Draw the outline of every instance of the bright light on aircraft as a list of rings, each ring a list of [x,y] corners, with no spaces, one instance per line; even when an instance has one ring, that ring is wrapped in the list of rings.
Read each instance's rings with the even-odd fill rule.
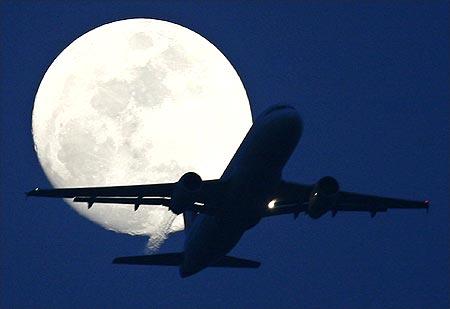
[[[269,209],[273,209],[275,206],[276,200],[273,200],[268,203],[268,207]]]

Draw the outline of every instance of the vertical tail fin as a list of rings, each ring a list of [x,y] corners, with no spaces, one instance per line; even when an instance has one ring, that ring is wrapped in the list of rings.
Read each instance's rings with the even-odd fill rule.
[[[195,213],[191,211],[185,211],[183,214],[184,224],[185,228],[185,232],[188,232],[190,228],[195,220],[196,216],[197,218],[197,213]]]

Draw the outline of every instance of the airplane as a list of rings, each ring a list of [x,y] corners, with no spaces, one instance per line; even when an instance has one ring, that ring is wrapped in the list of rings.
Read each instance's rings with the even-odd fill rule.
[[[273,105],[263,112],[255,121],[220,178],[213,180],[202,180],[198,174],[191,172],[184,174],[178,182],[170,183],[101,187],[46,189],[37,188],[27,193],[28,196],[72,198],[74,202],[85,202],[90,209],[95,203],[124,204],[134,205],[135,212],[143,205],[155,205],[164,206],[177,215],[183,214],[184,218],[186,237],[183,252],[123,257],[114,258],[113,263],[120,264],[153,265],[178,266],[181,278],[190,276],[208,267],[259,268],[260,262],[229,256],[228,254],[239,241],[245,232],[255,226],[262,218],[292,213],[295,219],[302,213],[316,220],[329,211],[334,218],[337,212],[353,211],[370,213],[372,217],[379,212],[385,212],[389,209],[428,209],[430,201],[416,201],[370,195],[341,191],[337,179],[326,175],[311,186],[282,180],[282,170],[299,142],[303,129],[303,123],[296,109],[287,105]]]

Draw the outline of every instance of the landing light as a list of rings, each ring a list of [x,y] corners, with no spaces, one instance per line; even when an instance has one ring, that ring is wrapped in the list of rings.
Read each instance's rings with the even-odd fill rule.
[[[273,209],[275,206],[276,199],[275,201],[275,199],[273,200],[268,203],[268,207],[269,209]]]

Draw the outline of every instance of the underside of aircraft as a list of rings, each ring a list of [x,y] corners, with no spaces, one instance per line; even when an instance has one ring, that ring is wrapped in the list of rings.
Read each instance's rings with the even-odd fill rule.
[[[176,214],[183,214],[185,219],[186,240],[184,252],[115,258],[114,264],[127,264],[179,266],[182,278],[191,275],[207,267],[257,268],[261,263],[227,255],[240,239],[244,232],[256,225],[262,218],[291,213],[295,219],[302,213],[317,220],[329,211],[333,217],[339,212],[368,212],[372,217],[381,212],[385,212],[389,209],[428,209],[429,201],[416,201],[341,191],[338,181],[330,176],[323,177],[314,184],[308,185],[283,180],[281,176],[283,168],[299,141],[303,127],[300,117],[294,108],[284,105],[275,105],[264,112],[255,122],[220,179],[203,181],[197,173],[189,172],[183,175],[178,182],[171,183],[101,187],[50,189],[46,190],[37,188],[26,194],[30,196],[65,198],[72,198],[74,202],[84,202],[89,209],[96,203],[119,204],[131,204],[136,212],[141,206],[163,205]]]

